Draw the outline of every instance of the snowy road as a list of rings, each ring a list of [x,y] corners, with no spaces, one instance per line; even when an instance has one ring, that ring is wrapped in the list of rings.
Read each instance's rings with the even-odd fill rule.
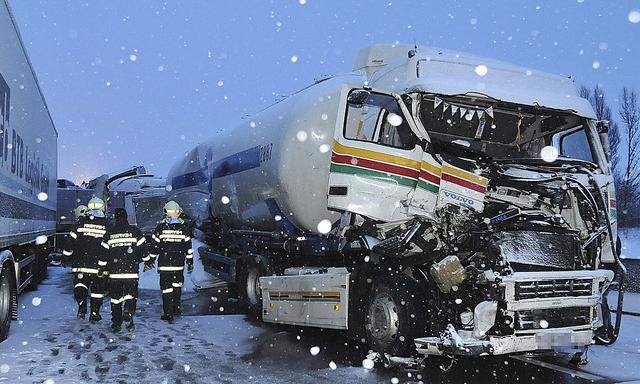
[[[193,315],[181,317],[173,326],[160,321],[160,296],[158,290],[141,289],[136,331],[114,334],[109,329],[109,316],[106,303],[103,309],[104,320],[98,326],[75,320],[75,305],[71,293],[71,276],[66,269],[51,267],[49,278],[37,289],[20,297],[20,322],[14,322],[8,340],[0,345],[0,383],[72,383],[77,382],[132,383],[244,383],[248,382],[269,383],[306,383],[345,382],[358,383],[391,382],[395,376],[402,382],[408,380],[407,372],[388,369],[366,370],[360,365],[366,351],[345,345],[340,333],[309,330],[295,330],[248,322],[242,315],[228,314],[233,308],[229,307],[220,312],[218,304],[204,305],[210,298],[187,296],[188,307],[185,312]],[[471,376],[477,382],[512,382],[516,376],[523,382],[588,382],[581,378],[526,364],[517,360],[498,360],[463,363],[446,374],[435,368],[423,373],[423,382],[468,383]],[[639,366],[640,358],[640,318],[627,317],[622,340],[613,347],[594,347],[590,353],[591,364],[584,370],[605,378],[602,382],[628,381],[640,378]],[[218,315],[199,315],[212,307],[217,309]],[[314,356],[309,352],[312,346],[320,346],[320,352]],[[331,361],[336,362],[335,369],[329,367]]]

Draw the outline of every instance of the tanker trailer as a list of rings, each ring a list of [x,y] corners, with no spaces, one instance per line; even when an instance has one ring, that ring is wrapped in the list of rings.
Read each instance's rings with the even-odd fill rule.
[[[193,149],[171,169],[167,179],[172,195],[207,235],[202,257],[206,270],[227,281],[249,313],[267,322],[346,330],[376,351],[394,355],[499,355],[614,342],[620,329],[620,317],[613,323],[606,297],[613,286],[622,292],[625,270],[619,258],[616,230],[615,195],[608,158],[605,122],[597,122],[589,102],[579,96],[570,78],[548,74],[485,58],[422,47],[377,45],[360,51],[352,74],[323,79],[234,126],[219,128],[210,140]]]

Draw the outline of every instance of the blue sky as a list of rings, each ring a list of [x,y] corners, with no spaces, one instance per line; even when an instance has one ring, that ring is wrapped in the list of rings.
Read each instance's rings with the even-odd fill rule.
[[[640,23],[629,22],[629,12],[640,9],[640,1],[559,0],[555,1],[337,1],[321,0],[267,1],[55,1],[9,0],[59,133],[59,176],[79,180],[139,163],[163,176],[175,160],[200,141],[209,137],[218,125],[234,123],[245,114],[254,112],[273,102],[277,95],[287,94],[312,82],[318,76],[350,71],[358,49],[371,44],[401,42],[437,46],[488,56],[547,71],[574,76],[579,84],[603,84],[613,104],[623,84],[640,91]]]

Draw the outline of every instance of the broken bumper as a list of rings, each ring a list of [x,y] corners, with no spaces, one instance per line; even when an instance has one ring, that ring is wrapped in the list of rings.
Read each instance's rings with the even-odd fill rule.
[[[592,344],[593,330],[552,330],[540,332],[533,335],[515,335],[496,337],[490,337],[486,340],[478,340],[471,338],[463,338],[451,325],[444,337],[433,337],[419,338],[414,340],[418,352],[425,355],[452,355],[475,356],[496,355],[543,350],[565,347],[579,347]]]
[[[501,319],[511,319],[513,334],[504,336],[493,336],[486,333],[496,321],[495,311],[474,311],[474,329],[457,329],[450,323],[439,337],[430,337],[418,338],[414,340],[418,352],[425,355],[441,355],[446,354],[471,356],[496,355],[554,349],[564,347],[579,347],[593,344],[594,330],[602,326],[602,317],[600,309],[602,294],[613,278],[613,272],[606,270],[588,271],[536,272],[515,273],[507,277],[500,277],[499,284],[504,290],[501,308]],[[477,310],[484,304],[489,304],[496,308],[497,301],[479,303]]]

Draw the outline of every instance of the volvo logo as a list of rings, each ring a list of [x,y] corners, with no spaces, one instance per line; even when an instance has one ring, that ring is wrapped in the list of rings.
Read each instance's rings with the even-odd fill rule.
[[[468,197],[463,196],[449,191],[443,191],[444,196],[461,204],[468,206],[473,207],[474,203],[474,200]]]

